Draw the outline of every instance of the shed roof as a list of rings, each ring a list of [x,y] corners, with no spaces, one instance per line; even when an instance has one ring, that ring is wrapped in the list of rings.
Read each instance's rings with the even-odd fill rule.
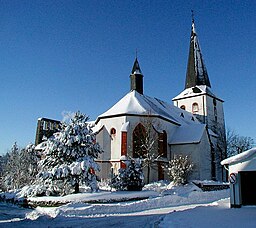
[[[251,149],[241,153],[228,158],[222,161],[221,160],[221,165],[229,165],[242,162],[246,160],[250,160],[252,158],[256,156],[256,147],[255,147]]]

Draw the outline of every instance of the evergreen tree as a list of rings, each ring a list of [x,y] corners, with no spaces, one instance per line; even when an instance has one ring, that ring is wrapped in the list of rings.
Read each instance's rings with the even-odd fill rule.
[[[45,157],[40,163],[41,170],[39,174],[40,179],[40,183],[44,185],[47,189],[49,194],[66,194],[74,192],[79,192],[79,184],[82,183],[91,187],[92,191],[97,191],[97,184],[95,171],[99,171],[99,167],[95,161],[99,154],[103,152],[98,143],[96,143],[96,138],[87,122],[89,118],[78,111],[70,121],[70,123],[62,123],[60,132],[56,133],[52,137],[47,140],[47,145],[43,152]]]
[[[35,145],[31,143],[30,143],[25,148],[20,151],[20,165],[21,163],[20,175],[22,176],[22,180],[24,184],[25,185],[29,185],[33,183],[35,181],[37,173],[38,173],[38,166],[39,156],[37,152],[36,150],[35,152]]]
[[[35,177],[37,173],[37,163],[38,159],[34,150],[34,146],[33,144],[29,144],[25,149],[20,149],[17,144],[16,142],[15,142],[10,152],[5,155],[6,164],[3,169],[3,186],[2,186],[4,190],[18,189],[24,187],[25,185],[29,185],[32,184],[35,179]]]
[[[17,143],[15,142],[12,147],[10,152],[8,153],[7,154],[7,161],[6,165],[4,169],[4,178],[3,176],[4,182],[5,190],[17,189],[21,187],[20,173],[19,172],[21,167],[19,153],[20,153],[20,149],[18,147]]]
[[[112,187],[118,190],[138,191],[141,191],[144,185],[144,175],[142,169],[141,159],[136,158],[138,159],[132,159],[125,161],[124,161],[126,165],[126,168],[120,168],[119,170],[119,174],[113,177],[111,184]]]
[[[5,175],[5,166],[6,168],[8,154],[4,154],[6,155],[0,156],[0,192],[1,190],[3,191],[7,190],[6,189],[4,181]]]
[[[16,142],[15,142],[12,147],[9,153],[6,154],[7,161],[6,165],[4,169],[4,182],[5,190],[18,189],[21,187],[23,187],[22,175],[23,175],[22,169],[23,167],[21,163],[21,156],[20,158],[21,151]]]

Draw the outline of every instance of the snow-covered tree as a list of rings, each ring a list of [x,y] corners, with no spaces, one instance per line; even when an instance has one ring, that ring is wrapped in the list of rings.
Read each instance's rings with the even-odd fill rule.
[[[29,144],[25,149],[20,149],[17,144],[16,142],[15,142],[11,149],[11,151],[5,155],[6,163],[3,170],[3,176],[4,190],[17,189],[18,189],[25,186],[31,184],[35,179],[35,177],[37,173],[37,163],[38,159],[34,150],[34,146],[33,144]]]
[[[21,168],[20,159],[20,149],[17,144],[15,141],[9,153],[7,153],[6,158],[7,156],[7,161],[6,165],[4,169],[4,174],[3,178],[4,184],[6,190],[15,189],[17,189],[21,187],[20,173],[19,172]]]
[[[6,154],[2,156],[0,156],[0,192],[2,189],[2,191],[6,190],[5,186],[4,181],[5,168],[7,163],[7,154]]]
[[[114,188],[118,190],[138,191],[141,191],[144,185],[144,175],[142,169],[142,163],[141,159],[137,158],[138,159],[130,159],[123,161],[126,165],[126,168],[120,168],[119,171],[118,175],[116,175],[112,178],[111,185]]]
[[[39,155],[37,151],[35,151],[35,145],[31,143],[27,145],[26,148],[22,149],[20,153],[20,161],[22,166],[21,170],[22,170],[21,172],[23,176],[23,182],[26,184],[31,184],[35,181],[37,173],[38,173],[38,167]]]
[[[169,178],[173,181],[175,185],[179,185],[186,184],[188,180],[188,177],[191,172],[193,168],[193,164],[190,161],[188,157],[188,156],[179,155],[175,155],[174,157],[175,158],[171,160],[165,168],[167,169],[168,174]]]
[[[77,111],[69,123],[62,123],[60,132],[56,133],[52,137],[47,140],[47,145],[44,150],[43,153],[45,157],[40,163],[41,170],[39,174],[40,180],[39,182],[47,188],[48,194],[66,194],[74,192],[79,192],[79,184],[83,183],[84,184],[91,187],[92,191],[97,191],[97,183],[95,171],[99,171],[99,167],[95,160],[99,154],[103,152],[98,143],[96,143],[96,137],[87,122],[89,118],[85,115]]]

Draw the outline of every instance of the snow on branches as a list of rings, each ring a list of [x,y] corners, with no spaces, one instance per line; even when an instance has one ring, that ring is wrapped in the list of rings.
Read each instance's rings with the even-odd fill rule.
[[[7,190],[18,189],[27,185],[31,184],[35,179],[38,169],[37,170],[37,165],[38,157],[35,151],[35,147],[33,144],[29,144],[26,148],[20,149],[17,144],[16,142],[15,142],[10,151],[10,152],[5,155],[5,163],[3,167],[3,174],[1,187],[3,190]]]
[[[126,165],[126,168],[120,168],[119,170],[119,174],[114,176],[112,179],[111,184],[112,187],[118,190],[138,191],[141,191],[144,185],[144,175],[142,169],[142,160],[138,158],[136,159],[131,159],[133,158],[123,161]]]
[[[89,118],[85,115],[77,111],[72,119],[71,117],[70,123],[62,123],[60,132],[56,133],[52,137],[47,140],[47,145],[43,152],[45,158],[40,163],[41,170],[39,173],[40,181],[48,188],[48,194],[62,194],[62,195],[74,192],[79,192],[79,184],[83,183],[91,188],[92,192],[97,190],[97,184],[95,171],[99,171],[99,167],[95,160],[99,154],[103,152],[98,143],[96,143],[96,137],[87,122]]]
[[[191,163],[188,157],[188,156],[179,155],[175,155],[174,158],[175,159],[170,160],[168,164],[165,168],[167,169],[169,178],[173,181],[175,185],[179,185],[186,184],[188,180],[188,176],[191,172],[193,168],[193,163]]]

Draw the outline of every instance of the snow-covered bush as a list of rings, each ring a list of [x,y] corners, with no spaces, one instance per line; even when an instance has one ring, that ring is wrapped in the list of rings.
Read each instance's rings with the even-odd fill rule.
[[[126,168],[120,168],[119,171],[118,175],[116,175],[112,178],[111,185],[114,188],[118,190],[138,191],[141,191],[144,185],[144,175],[142,169],[141,159],[131,159],[124,161],[126,165]]]
[[[174,157],[175,158],[171,160],[165,168],[167,169],[168,175],[170,179],[171,180],[172,180],[175,185],[177,185],[186,184],[188,181],[188,177],[191,172],[193,168],[193,164],[190,161],[188,157],[188,156],[179,155],[175,155]]]
[[[78,193],[80,184],[84,184],[90,187],[92,191],[97,191],[97,183],[95,171],[99,171],[99,167],[95,160],[99,154],[103,152],[98,143],[96,143],[96,137],[87,122],[89,118],[85,115],[79,112],[77,112],[67,125],[67,123],[62,123],[60,132],[56,133],[52,137],[47,140],[47,144],[43,152],[45,158],[40,162],[39,183],[47,188],[47,194],[56,195],[65,195],[73,192]]]

